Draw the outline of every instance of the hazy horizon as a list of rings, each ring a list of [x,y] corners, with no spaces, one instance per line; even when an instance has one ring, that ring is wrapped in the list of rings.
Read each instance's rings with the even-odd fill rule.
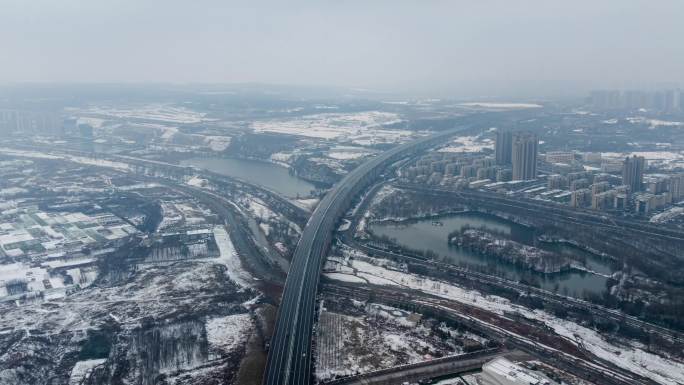
[[[376,91],[454,97],[533,98],[579,96],[598,88],[653,88],[684,84],[684,47],[679,40],[684,34],[684,2],[674,1],[629,1],[553,3],[541,1],[471,3],[462,1],[377,1],[370,4],[358,1],[287,2],[264,1],[259,3],[206,1],[200,6],[178,1],[147,1],[143,3],[130,0],[102,3],[69,0],[56,3],[44,0],[31,2],[8,0],[0,17],[0,39],[4,53],[0,83],[121,83],[224,84],[247,83],[364,88]]]

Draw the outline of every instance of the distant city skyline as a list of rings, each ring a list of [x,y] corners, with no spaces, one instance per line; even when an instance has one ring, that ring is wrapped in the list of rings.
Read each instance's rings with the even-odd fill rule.
[[[595,89],[647,89],[684,85],[684,48],[679,40],[684,34],[684,3],[677,1],[619,1],[552,3],[541,1],[472,3],[463,1],[412,2],[408,1],[281,3],[268,1],[258,3],[206,1],[200,5],[172,0],[93,2],[67,0],[58,2],[5,0],[0,18],[0,43],[3,48],[0,82],[101,82],[244,83],[338,86],[438,97],[513,98],[579,97]]]

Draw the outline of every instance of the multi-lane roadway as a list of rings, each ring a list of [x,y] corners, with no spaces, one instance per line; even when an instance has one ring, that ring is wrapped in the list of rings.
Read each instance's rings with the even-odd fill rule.
[[[294,253],[279,309],[275,332],[271,342],[263,383],[268,385],[283,384],[307,384],[311,382],[311,352],[316,303],[316,293],[322,266],[336,226],[341,216],[345,213],[354,197],[389,165],[410,154],[436,144],[448,137],[466,130],[470,127],[460,127],[416,140],[396,147],[370,160],[351,172],[333,188],[320,202],[307,223]]]

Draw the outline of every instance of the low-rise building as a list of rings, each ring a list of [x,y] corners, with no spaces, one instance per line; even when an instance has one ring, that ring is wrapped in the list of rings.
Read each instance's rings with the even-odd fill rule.
[[[557,163],[570,164],[574,162],[575,156],[573,152],[561,151],[552,151],[546,153],[545,158],[546,163]]]
[[[482,368],[482,379],[486,385],[557,385],[557,382],[550,379],[541,373],[527,369],[504,358],[500,357],[484,364]]]

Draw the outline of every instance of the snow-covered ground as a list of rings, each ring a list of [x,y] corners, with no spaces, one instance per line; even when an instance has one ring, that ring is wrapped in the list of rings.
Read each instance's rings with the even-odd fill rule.
[[[209,182],[205,179],[201,178],[197,176],[192,177],[186,181],[186,184],[195,187],[205,187],[208,183]]]
[[[270,219],[274,219],[279,216],[274,212],[259,198],[250,197],[241,202],[241,203],[245,204],[248,210],[256,217],[266,221]]]
[[[163,230],[180,224],[183,220],[183,216],[180,210],[171,202],[161,202],[162,216],[162,220],[158,226],[158,230]]]
[[[78,110],[77,113],[95,115],[123,119],[140,119],[183,124],[198,123],[208,120],[205,113],[194,111],[184,107],[175,106],[170,104],[149,104],[126,107],[100,106],[94,106],[84,109]]]
[[[163,186],[155,182],[150,183],[146,183],[142,182],[141,183],[137,183],[128,185],[124,185],[116,186],[116,189],[122,191],[130,191],[144,189],[152,189],[157,188]]]
[[[41,267],[32,267],[22,263],[14,263],[10,264],[0,264],[0,298],[7,296],[9,294],[5,285],[12,282],[23,281],[27,283],[29,292],[41,292],[46,290],[44,281],[48,281],[51,287],[56,289],[64,287],[64,282],[61,276],[50,276],[47,270]]]
[[[321,199],[317,198],[306,198],[304,199],[298,199],[293,201],[295,204],[309,211],[313,211]]]
[[[204,140],[212,151],[218,151],[216,152],[225,151],[229,147],[231,142],[232,138],[227,136],[205,136]]]
[[[87,165],[117,169],[121,171],[130,171],[130,166],[125,163],[106,160],[65,154],[63,155],[47,154],[42,152],[26,150],[19,150],[7,148],[0,148],[0,153],[11,156],[43,159],[64,160]]]
[[[35,294],[43,292],[47,294],[66,286],[63,275],[50,273],[49,269],[60,267],[72,267],[67,274],[72,275],[73,284],[88,285],[94,278],[90,269],[81,270],[77,267],[93,263],[94,258],[73,258],[72,244],[87,245],[94,256],[100,251],[107,250],[105,242],[123,239],[137,233],[135,228],[118,217],[105,213],[88,215],[78,212],[40,212],[35,206],[29,205],[20,208],[16,208],[6,216],[5,210],[0,215],[0,252],[5,256],[14,258],[21,257],[32,262],[30,266],[21,262],[8,263],[12,260],[2,260],[0,266],[0,298],[9,295],[9,291],[14,291],[16,295],[25,290],[16,290],[17,283],[26,282],[26,291]],[[37,251],[34,245],[39,245],[43,248]],[[8,284],[15,289],[7,289]],[[37,267],[42,262],[43,267]]]
[[[271,154],[270,159],[272,162],[283,165],[287,165],[290,160],[294,155],[294,153],[281,152],[278,152]]]
[[[77,362],[71,372],[71,375],[69,379],[69,385],[78,385],[82,384],[82,381],[90,376],[90,374],[94,368],[103,364],[106,362],[106,359],[91,359]]]
[[[642,156],[648,160],[677,160],[684,159],[684,152],[664,151],[637,151],[633,152],[605,152],[601,153],[601,159],[607,159],[624,160],[625,157],[630,156]]]
[[[514,103],[492,102],[468,102],[466,103],[460,103],[459,106],[469,107],[491,109],[521,109],[538,108],[542,108],[543,106],[539,104],[533,103]]]
[[[601,153],[602,159],[606,160],[621,161],[625,159],[625,157],[636,156],[642,156],[648,161],[649,165],[655,165],[667,169],[674,169],[678,167],[684,167],[684,151],[636,151],[632,152],[605,152]]]
[[[316,377],[320,380],[326,380],[338,376],[357,374],[399,365],[414,363],[442,356],[463,353],[463,344],[465,340],[474,341],[481,338],[468,332],[451,328],[432,319],[426,319],[421,315],[385,305],[355,301],[341,305],[324,299],[323,303],[324,309],[319,316],[315,370]]]
[[[95,128],[96,143],[105,143],[118,140],[126,142],[131,139],[129,135],[131,131],[137,131],[153,137],[152,141],[165,148],[175,148],[179,150],[190,147],[195,148],[206,148],[211,151],[219,152],[224,151],[229,147],[232,137],[214,133],[208,134],[183,132],[182,125],[187,124],[194,124],[217,120],[207,118],[205,113],[196,111],[185,107],[162,103],[141,105],[123,106],[93,106],[83,109],[68,109],[77,118],[79,123],[87,123]]]
[[[325,272],[324,276],[331,279],[339,281],[357,283],[367,283],[367,282],[364,278],[351,274],[345,273],[329,272]]]
[[[251,332],[253,324],[249,315],[225,316],[227,310],[253,306],[258,293],[248,287],[242,290],[231,282],[240,285],[252,279],[241,275],[243,271],[228,235],[223,226],[212,229],[221,253],[219,257],[196,259],[168,264],[139,264],[125,280],[118,282],[105,281],[71,292],[54,295],[59,288],[53,288],[42,297],[17,303],[0,301],[0,335],[5,345],[0,354],[0,383],[41,383],[16,380],[33,377],[44,378],[64,370],[71,383],[79,383],[96,366],[118,364],[130,369],[128,376],[138,378],[142,372],[176,373],[200,366],[221,365],[228,360],[236,366],[241,354],[241,346]],[[111,330],[112,323],[117,325],[115,341],[121,351],[129,353],[130,362],[120,355],[97,361],[87,360],[68,367],[92,331]],[[177,324],[177,318],[194,314],[206,315],[206,323],[201,319],[197,338],[189,337],[182,350],[173,346],[182,340],[175,334],[168,334],[167,330]],[[26,277],[42,284],[46,270],[17,263],[9,265],[0,265],[0,279]],[[166,341],[156,345],[164,353],[151,356],[150,361],[141,360],[140,350],[150,346],[141,337],[152,334]],[[142,323],[152,319],[160,325],[159,332],[139,333]],[[67,269],[66,274],[79,278],[83,275],[78,267]],[[68,267],[72,261],[50,260],[49,265]],[[208,344],[201,344],[205,327]],[[9,357],[23,356],[18,363]],[[79,264],[88,262],[86,258],[78,258]],[[27,368],[36,369],[37,373],[28,373]],[[215,376],[208,372],[203,378]],[[227,375],[218,373],[216,379]],[[129,339],[131,333],[136,337]]]
[[[253,278],[242,266],[240,259],[224,226],[215,226],[213,230],[215,240],[220,252],[220,262],[227,267],[227,273],[231,280],[240,286],[245,287],[249,287],[253,286]]]
[[[607,360],[622,368],[651,379],[661,384],[676,385],[684,383],[684,364],[646,351],[637,344],[625,345],[604,339],[597,331],[559,318],[540,310],[533,310],[513,304],[503,297],[486,295],[474,290],[467,290],[446,282],[405,272],[402,267],[388,261],[374,260],[365,257],[361,260],[349,257],[363,255],[356,251],[343,248],[346,258],[329,257],[325,268],[336,270],[335,265],[340,264],[350,267],[356,271],[356,275],[377,285],[397,286],[414,289],[479,308],[501,315],[505,312],[514,312],[531,319],[543,322],[558,334],[565,337],[579,346],[583,346],[597,356]],[[339,275],[332,275],[330,279],[338,279]],[[369,259],[375,263],[367,262]]]
[[[367,149],[362,147],[352,146],[336,146],[331,148],[328,154],[327,153],[328,157],[339,160],[351,160],[361,158],[373,154],[373,152]]]
[[[664,223],[673,219],[684,215],[684,207],[672,207],[666,211],[655,215],[651,217],[649,221],[653,223]]]
[[[485,149],[493,149],[494,144],[492,139],[483,139],[477,136],[464,136],[454,139],[448,146],[440,148],[437,152],[450,152],[457,153],[476,152],[480,152]]]
[[[106,120],[101,118],[87,117],[78,117],[77,122],[77,124],[87,124],[91,126],[96,129],[99,129],[103,127],[103,125],[108,121]]]
[[[648,118],[639,116],[637,117],[628,117],[626,120],[633,124],[648,124],[650,129],[655,129],[659,127],[659,126],[663,126],[667,127],[668,126],[673,127],[680,126],[684,126],[684,122],[674,121],[667,121],[656,119]]]
[[[335,173],[339,175],[344,175],[346,172],[343,161],[337,159],[333,159],[328,157],[309,157],[308,160],[319,165],[327,166],[330,169]]]
[[[236,351],[239,348],[246,343],[250,333],[254,327],[254,323],[250,314],[244,313],[221,317],[211,318],[206,320],[206,326],[207,340],[212,353],[224,354]]]
[[[138,129],[140,131],[151,131],[163,141],[168,141],[172,139],[179,131],[178,127],[164,124],[156,123],[151,123],[147,122],[143,123],[139,122],[140,123],[133,123],[126,125],[132,128]],[[118,124],[113,127],[118,127]]]
[[[394,142],[412,136],[412,131],[383,128],[383,126],[398,123],[402,121],[397,114],[377,111],[368,111],[355,113],[328,113],[309,115],[293,119],[260,121],[252,123],[252,129],[256,132],[265,132],[295,135],[324,139],[345,139],[361,145],[368,145],[376,143],[385,143]]]

